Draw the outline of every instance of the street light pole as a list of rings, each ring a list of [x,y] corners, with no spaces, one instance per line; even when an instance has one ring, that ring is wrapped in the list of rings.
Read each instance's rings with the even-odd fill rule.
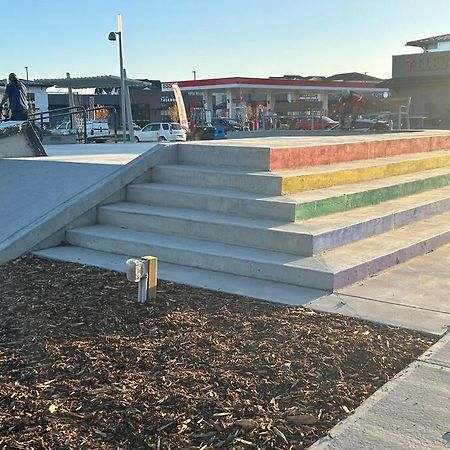
[[[113,41],[118,40],[119,52],[120,74],[121,105],[122,128],[123,138],[123,142],[125,143],[127,139],[126,132],[126,115],[125,92],[125,82],[123,62],[122,37],[122,19],[121,14],[118,14],[118,31],[109,33],[108,39]],[[118,38],[117,40],[116,35]]]
[[[122,122],[123,142],[126,142],[126,115],[125,92],[125,85],[124,72],[123,63],[122,40],[122,32],[120,31],[116,34],[118,35],[119,49],[120,68],[121,82],[121,100],[122,118]]]

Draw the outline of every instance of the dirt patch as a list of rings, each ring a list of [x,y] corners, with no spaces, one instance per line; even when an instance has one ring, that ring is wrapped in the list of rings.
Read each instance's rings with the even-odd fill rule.
[[[157,300],[144,306],[135,301],[137,288],[121,274],[81,265],[51,262],[27,256],[0,267],[0,449],[241,449],[253,448],[300,449],[309,446],[433,343],[433,338],[406,331],[254,300],[248,298],[164,282],[159,283]]]

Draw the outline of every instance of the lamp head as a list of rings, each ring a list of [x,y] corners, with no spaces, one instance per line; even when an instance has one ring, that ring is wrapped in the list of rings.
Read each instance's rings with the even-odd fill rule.
[[[116,41],[116,32],[110,32],[108,36],[108,40],[112,41]]]

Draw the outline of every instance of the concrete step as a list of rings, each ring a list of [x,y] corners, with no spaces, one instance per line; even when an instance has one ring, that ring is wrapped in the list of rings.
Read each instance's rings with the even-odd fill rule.
[[[288,195],[294,193],[379,179],[441,168],[450,166],[450,151],[435,151],[434,152],[400,155],[374,159],[345,162],[331,165],[325,165],[273,172],[256,172],[252,173],[245,169],[221,168],[198,166],[163,167],[154,169],[154,181],[163,183],[231,189],[236,189],[251,192],[257,192],[275,195]]]
[[[281,187],[282,177],[269,172],[251,172],[245,169],[224,167],[183,165],[159,165],[152,169],[152,181],[157,183],[198,187],[225,189],[231,189],[249,192],[270,194],[271,195],[280,195],[281,191]]]
[[[440,188],[450,185],[450,167],[443,168],[380,179],[333,187],[307,192],[292,194],[285,196],[285,200],[296,204],[295,220],[301,220],[331,214],[335,212],[346,211],[371,205],[375,205],[383,202]]]
[[[262,194],[243,192],[232,190],[173,185],[154,183],[130,185],[127,190],[127,201],[157,206],[201,210],[245,217],[258,217],[274,219],[284,222],[291,221],[298,221],[368,206],[450,185],[450,168],[441,168],[421,172],[321,189],[282,196],[266,196]]]
[[[151,255],[156,256],[164,262],[244,276],[307,287],[330,290],[332,286],[332,275],[322,263],[317,264],[312,258],[299,258],[294,255],[213,242],[157,233],[144,232],[101,225],[96,225],[70,230],[66,233],[66,239],[69,244],[101,251],[140,256]],[[303,260],[307,261],[306,265],[302,266]]]
[[[99,224],[129,228],[134,230],[166,233],[219,242],[283,252],[299,255],[308,256],[374,235],[382,233],[450,210],[450,186],[390,201],[377,205],[295,223],[288,223],[277,220],[257,219],[178,208],[158,207],[128,202],[106,205],[99,208],[97,218]]]
[[[435,151],[434,152],[410,154],[360,161],[354,161],[330,165],[319,166],[301,169],[278,171],[273,174],[282,177],[280,194],[285,195],[298,192],[319,189],[336,186],[402,175],[450,166],[450,151]]]
[[[335,135],[329,131],[321,135],[317,132],[307,136],[277,137],[261,137],[257,139],[248,138],[232,140],[189,143],[178,145],[179,163],[184,164],[219,166],[238,166],[270,171],[338,163],[346,161],[360,160],[405,154],[442,150],[450,148],[450,137],[447,131],[434,131],[406,133],[391,133],[372,135],[353,135],[349,136]]]
[[[98,207],[97,220],[99,224],[109,226],[122,227],[139,231],[153,232],[178,235],[199,239],[289,253],[299,255],[312,255],[313,247],[313,237],[304,226],[294,223],[286,223],[275,220],[257,219],[200,211],[178,208],[170,208],[150,206],[138,203],[125,202]]]
[[[143,232],[101,225],[80,228],[68,231],[66,237],[69,244],[96,250],[138,256],[153,255],[165,262],[254,278],[331,291],[368,277],[415,256],[426,253],[450,241],[450,213],[446,213],[410,225],[334,249],[314,257],[298,257],[290,254],[257,249],[156,233]]]
[[[327,292],[318,290],[246,277],[173,264],[158,261],[158,279],[174,282],[207,289],[231,293],[284,304],[299,306],[308,304],[324,296]],[[132,256],[99,251],[73,246],[59,246],[33,252],[37,256],[48,259],[83,264],[120,272],[125,272],[126,260]],[[129,289],[133,289],[131,282]]]
[[[282,197],[271,197],[267,198],[260,194],[231,190],[195,187],[162,184],[156,183],[144,183],[127,186],[127,201],[149,205],[188,209],[201,210],[246,217],[262,217],[290,221],[294,221],[296,204]]]
[[[270,148],[263,146],[247,145],[236,140],[231,143],[231,140],[225,143],[197,142],[195,144],[185,143],[178,145],[178,162],[182,164],[208,166],[223,166],[244,168],[248,168],[256,170],[269,170],[270,166]]]

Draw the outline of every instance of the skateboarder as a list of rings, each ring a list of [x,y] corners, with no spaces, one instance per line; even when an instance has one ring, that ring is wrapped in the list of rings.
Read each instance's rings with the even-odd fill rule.
[[[10,73],[8,79],[9,81],[2,99],[0,103],[0,111],[2,108],[4,103],[7,101],[9,102],[9,108],[11,112],[10,120],[25,121],[28,117],[28,109],[27,90],[25,86],[18,78],[15,73]]]

